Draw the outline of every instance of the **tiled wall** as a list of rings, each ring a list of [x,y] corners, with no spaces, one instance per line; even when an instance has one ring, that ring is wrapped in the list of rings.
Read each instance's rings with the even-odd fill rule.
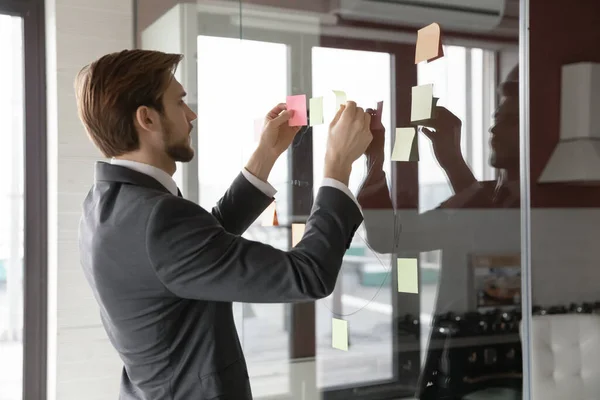
[[[77,229],[83,200],[92,183],[94,162],[102,157],[100,153],[92,146],[77,116],[73,84],[76,74],[85,65],[104,54],[133,47],[133,11],[131,1],[117,0],[47,0],[46,5],[48,64],[49,182],[50,258],[51,296],[56,296],[56,301],[50,304],[50,357],[49,398],[62,400],[97,399],[114,399],[118,397],[119,380],[122,364],[110,344],[100,322],[98,308],[80,267],[77,240]]]

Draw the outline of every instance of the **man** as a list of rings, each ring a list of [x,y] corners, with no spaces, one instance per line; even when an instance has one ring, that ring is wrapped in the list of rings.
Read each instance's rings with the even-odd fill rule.
[[[183,198],[172,178],[177,161],[188,162],[194,157],[190,135],[196,114],[185,104],[185,91],[172,74],[183,56],[143,50],[127,50],[104,56],[83,69],[77,78],[76,87],[79,115],[92,141],[111,162],[97,162],[94,185],[85,200],[80,229],[80,253],[84,271],[100,307],[101,319],[111,341],[124,363],[120,393],[120,399],[252,399],[245,360],[234,325],[231,302],[287,302],[313,300],[328,296],[333,290],[345,252],[363,218],[358,205],[347,187],[352,163],[363,154],[371,140],[370,116],[350,101],[340,109],[330,125],[324,179],[307,222],[304,237],[295,248],[287,252],[241,238],[242,234],[273,200],[274,189],[266,182],[270,171],[277,159],[291,143],[298,130],[287,123],[293,113],[280,103],[268,113],[259,145],[246,166],[211,212]]]
[[[518,254],[520,250],[519,187],[519,74],[517,65],[509,73],[499,88],[501,101],[494,115],[494,122],[490,130],[490,165],[499,171],[494,181],[477,181],[461,153],[461,121],[444,107],[436,107],[436,118],[427,122],[421,131],[432,143],[435,157],[447,176],[454,193],[435,209],[420,214],[416,209],[394,209],[383,168],[385,131],[378,119],[372,119],[373,140],[366,152],[368,174],[359,191],[357,197],[363,210],[368,243],[376,252],[412,258],[424,252],[441,250],[440,276],[433,294],[433,316],[452,311],[460,314],[475,310],[470,296],[468,261],[473,254]],[[445,352],[441,362],[434,345],[430,345],[420,381],[419,399],[433,399],[462,398],[461,391],[470,389],[461,379],[453,379],[462,366],[460,358],[453,359],[453,352]],[[415,301],[418,308],[427,303],[427,286]],[[408,308],[410,299],[404,298],[403,307]],[[427,332],[428,327],[422,324],[420,332]],[[487,374],[485,367],[474,373]],[[419,309],[420,313],[425,314],[430,311]],[[404,203],[399,192],[399,203]]]

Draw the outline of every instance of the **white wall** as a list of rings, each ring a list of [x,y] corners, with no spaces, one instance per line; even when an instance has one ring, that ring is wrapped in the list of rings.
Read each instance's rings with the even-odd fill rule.
[[[105,54],[133,47],[133,10],[131,1],[115,0],[46,0],[48,104],[49,180],[49,270],[50,280],[49,328],[49,398],[62,400],[81,399],[114,399],[118,397],[119,380],[122,364],[111,346],[101,325],[97,306],[80,267],[77,240],[77,230],[83,200],[93,182],[94,162],[102,157],[91,144],[77,116],[73,84],[75,76],[83,66]]]

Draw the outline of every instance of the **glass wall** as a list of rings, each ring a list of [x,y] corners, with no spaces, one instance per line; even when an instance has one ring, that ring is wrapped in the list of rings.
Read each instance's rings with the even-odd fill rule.
[[[363,108],[376,109],[381,101],[381,124],[373,127],[374,140],[367,154],[354,164],[349,186],[361,205],[365,220],[347,251],[334,294],[313,303],[281,304],[233,304],[237,324],[255,399],[521,399],[523,371],[520,331],[522,292],[519,119],[520,109],[518,59],[519,49],[518,2],[460,1],[451,8],[441,1],[336,1],[201,1],[185,3],[137,0],[138,47],[185,54],[176,75],[188,92],[188,103],[197,111],[195,160],[179,168],[176,178],[186,197],[211,209],[254,151],[264,115],[291,94],[323,99],[324,124],[302,127],[290,149],[280,157],[268,180],[276,189],[277,226],[265,226],[261,217],[243,236],[286,250],[292,246],[292,224],[305,222],[313,199],[321,184],[329,121],[334,116],[340,92]],[[435,61],[415,63],[418,30],[435,22],[440,23],[443,56]],[[412,109],[418,101],[413,88],[432,84],[436,102],[429,119],[412,121]],[[391,159],[395,146],[412,146],[411,159]],[[397,128],[415,127],[415,137],[407,145],[397,134]],[[347,322],[347,338],[340,347],[334,323]]]

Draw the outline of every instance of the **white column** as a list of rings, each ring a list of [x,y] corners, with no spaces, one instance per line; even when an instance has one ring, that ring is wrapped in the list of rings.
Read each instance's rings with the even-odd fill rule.
[[[98,307],[82,271],[79,260],[77,236],[82,203],[93,182],[95,161],[100,160],[101,155],[90,142],[78,118],[73,85],[76,75],[82,67],[105,54],[133,47],[133,6],[131,1],[115,0],[46,0],[48,128],[49,244],[49,370],[48,399],[72,400],[84,398],[88,400],[117,399],[122,364],[106,335],[100,321]]]

